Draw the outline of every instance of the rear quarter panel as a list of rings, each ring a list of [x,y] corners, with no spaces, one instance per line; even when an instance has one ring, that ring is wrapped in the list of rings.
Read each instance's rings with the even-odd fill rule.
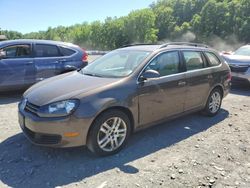
[[[206,100],[204,102],[203,106],[207,105],[206,104],[206,102],[212,90],[217,87],[221,87],[223,91],[223,97],[224,97],[229,93],[230,87],[230,79],[229,81],[228,77],[230,73],[230,69],[227,64],[223,61],[219,67],[212,67],[212,75],[213,79],[211,80],[210,85],[211,86],[209,92],[207,94]]]

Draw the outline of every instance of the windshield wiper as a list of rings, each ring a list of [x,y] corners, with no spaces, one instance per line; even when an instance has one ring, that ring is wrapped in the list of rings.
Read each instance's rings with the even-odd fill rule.
[[[92,73],[83,73],[84,75],[98,77],[102,77],[102,76]]]

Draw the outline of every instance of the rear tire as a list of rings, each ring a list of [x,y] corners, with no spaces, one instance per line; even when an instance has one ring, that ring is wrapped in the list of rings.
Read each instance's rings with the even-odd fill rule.
[[[127,115],[123,112],[119,110],[111,110],[101,114],[94,122],[89,132],[87,142],[87,146],[91,152],[92,151],[95,154],[99,156],[105,156],[114,154],[120,151],[125,145],[129,137],[131,130],[131,124],[129,119]]]
[[[205,109],[204,110],[205,115],[212,117],[216,115],[220,110],[222,101],[222,93],[220,89],[216,88],[212,90],[208,98]]]

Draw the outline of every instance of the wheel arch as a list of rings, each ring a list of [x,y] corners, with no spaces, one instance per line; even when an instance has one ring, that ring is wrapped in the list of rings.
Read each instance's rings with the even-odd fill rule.
[[[88,140],[89,134],[93,125],[94,124],[96,119],[102,115],[104,113],[108,111],[117,110],[121,111],[127,115],[130,121],[131,127],[131,133],[133,133],[135,128],[134,125],[135,127],[134,117],[130,109],[126,107],[122,106],[113,106],[109,107],[103,110],[97,114],[90,126],[88,130],[87,136],[87,140]]]
[[[218,89],[221,91],[222,97],[223,99],[224,95],[224,91],[223,86],[219,84],[219,85],[214,86],[210,92],[210,94],[213,90]]]
[[[207,103],[207,101],[210,95],[213,90],[218,88],[221,92],[222,96],[223,99],[224,95],[224,90],[222,85],[221,84],[217,84],[212,87],[211,88],[208,93],[206,97],[206,101],[205,99],[203,106],[205,107]]]

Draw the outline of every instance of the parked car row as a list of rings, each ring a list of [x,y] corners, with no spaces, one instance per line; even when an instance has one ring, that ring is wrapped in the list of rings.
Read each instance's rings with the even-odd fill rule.
[[[162,45],[134,45],[114,50],[99,58],[81,70],[75,71],[44,80],[34,85],[25,92],[19,106],[19,123],[24,133],[31,142],[40,145],[54,147],[69,147],[85,145],[93,152],[101,156],[113,154],[122,149],[133,132],[188,113],[202,111],[209,116],[214,116],[219,112],[223,98],[229,93],[231,74],[229,67],[215,50],[202,45],[187,43],[169,43]],[[36,43],[33,50],[37,50]]]
[[[84,67],[88,64],[88,56],[86,52],[78,46],[68,43],[59,42],[43,40],[10,40],[0,42],[0,91],[6,91],[14,89],[22,89],[47,78],[60,74],[74,70],[80,69]]]
[[[68,43],[59,42],[43,40],[14,40],[10,41],[0,42],[0,92],[3,91],[13,90],[27,88],[33,84],[50,77],[85,67],[88,63],[88,56],[86,51],[75,45]],[[232,84],[245,83],[250,84],[250,45],[247,45],[240,48],[234,52],[221,54],[229,65],[232,72]],[[92,54],[104,54],[109,53],[106,51],[88,51]]]
[[[223,98],[228,94],[231,83],[244,82],[250,83],[250,45],[243,46],[231,54],[223,54],[219,55],[216,51],[205,45],[193,43],[169,43],[161,45],[131,45],[109,52],[102,52],[104,55],[88,65],[88,56],[86,51],[78,46],[69,43],[41,40],[14,40],[0,42],[0,91],[23,88],[36,83],[25,92],[21,101],[18,106],[19,116],[19,123],[24,133],[31,142],[38,145],[54,147],[71,147],[85,145],[95,154],[103,156],[116,153],[122,149],[133,132],[185,114],[200,111],[209,116],[214,116],[219,112]],[[98,53],[93,50],[93,54]]]

